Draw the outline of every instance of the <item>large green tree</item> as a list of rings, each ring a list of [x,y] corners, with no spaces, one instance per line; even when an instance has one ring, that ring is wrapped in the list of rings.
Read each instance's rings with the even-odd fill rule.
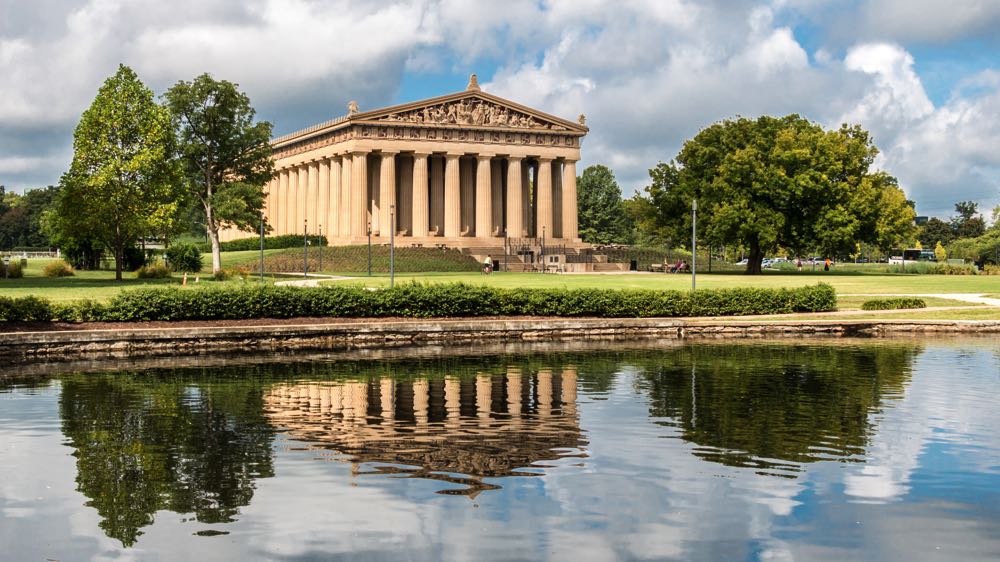
[[[250,231],[258,227],[265,196],[264,186],[274,175],[270,141],[272,125],[265,121],[254,122],[255,113],[247,96],[238,90],[235,84],[203,74],[190,82],[180,81],[166,92],[165,97],[171,112],[178,139],[178,150],[184,169],[185,183],[189,196],[199,202],[204,211],[205,228],[211,244],[213,272],[221,269],[219,231],[227,226]]]
[[[763,256],[781,246],[795,252],[817,251],[829,256],[851,253],[859,242],[874,243],[907,237],[914,212],[900,195],[887,193],[900,190],[893,177],[871,169],[877,150],[866,131],[855,125],[829,131],[797,115],[778,118],[766,116],[755,119],[740,118],[713,124],[685,143],[674,161],[649,170],[652,181],[644,195],[655,208],[657,227],[673,232],[676,239],[683,239],[691,230],[691,203],[697,198],[699,237],[711,244],[738,244],[749,249],[747,273],[760,273]],[[894,218],[880,222],[888,214]]]
[[[626,213],[623,204],[621,190],[611,170],[603,165],[593,165],[587,167],[577,181],[579,228],[579,234],[582,240],[589,243],[604,244],[616,243],[621,244],[631,243],[633,236],[633,225],[630,215]]]
[[[152,91],[143,84],[133,70],[121,64],[115,75],[105,81],[91,105],[83,114],[74,132],[74,156],[70,169],[62,178],[62,191],[54,210],[53,224],[60,224],[67,230],[99,240],[114,253],[116,279],[121,281],[125,249],[135,245],[139,238],[160,231],[164,222],[172,219],[179,205],[177,166],[173,158],[173,136],[169,112],[155,102]]]
[[[955,204],[955,210],[959,215],[952,218],[951,225],[957,238],[974,238],[983,235],[986,231],[986,224],[984,218],[978,213],[978,203],[971,201],[961,201]]]
[[[936,217],[932,217],[918,229],[918,239],[923,247],[928,249],[932,249],[938,241],[946,245],[955,239],[954,229],[946,222]]]
[[[28,189],[22,196],[15,193],[4,194],[0,185],[0,198],[5,200],[0,206],[0,249],[10,249],[16,247],[49,247],[53,244],[42,228],[41,220],[43,213],[49,209],[58,195],[58,188],[51,186],[39,189]]]

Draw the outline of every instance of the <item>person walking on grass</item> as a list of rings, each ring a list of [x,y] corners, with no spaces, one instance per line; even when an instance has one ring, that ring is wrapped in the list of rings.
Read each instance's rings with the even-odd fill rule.
[[[829,258],[826,258],[824,262],[824,271],[826,272],[830,271],[831,261]]]
[[[803,267],[802,263],[801,258],[797,258],[796,261],[796,266],[798,271],[801,272]]]

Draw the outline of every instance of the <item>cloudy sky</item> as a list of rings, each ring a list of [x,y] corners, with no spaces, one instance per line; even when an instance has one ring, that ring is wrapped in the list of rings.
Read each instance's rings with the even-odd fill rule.
[[[583,144],[583,164],[605,163],[614,170],[627,196],[647,184],[647,169],[676,155],[682,142],[710,123],[732,116],[798,113],[833,128],[843,122],[859,123],[871,130],[882,153],[878,165],[898,177],[921,214],[950,215],[954,201],[972,199],[987,211],[1000,200],[1000,0],[774,0],[770,2],[689,0],[547,0],[541,1],[403,0],[399,1],[271,0],[0,0],[0,183],[19,191],[56,182],[71,160],[72,129],[101,84],[121,62],[130,65],[158,95],[175,82],[205,72],[239,83],[278,135],[344,114],[347,101],[356,99],[363,110],[462,90],[470,72],[477,72],[486,91],[571,119],[584,112],[592,131]]]

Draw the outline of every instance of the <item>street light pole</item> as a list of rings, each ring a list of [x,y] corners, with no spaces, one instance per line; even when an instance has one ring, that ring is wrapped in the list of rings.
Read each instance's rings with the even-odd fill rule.
[[[697,213],[697,200],[693,198],[692,203],[692,262],[691,266],[692,280],[692,291],[696,290],[696,235]]]
[[[318,260],[318,267],[317,272],[322,274],[323,245],[322,240],[322,226],[320,223],[318,226],[318,234],[319,242],[321,245],[319,249]]]
[[[393,288],[394,284],[394,237],[396,228],[395,227],[394,205],[390,205],[390,282],[390,288]]]
[[[368,276],[371,277],[372,273],[372,267],[371,244],[371,239],[372,233],[371,222],[369,221],[367,226],[368,246]]]
[[[264,251],[265,241],[264,218],[264,213],[265,212],[261,211],[260,216],[260,255],[259,259],[260,263],[260,279],[263,283],[264,279]]]
[[[304,273],[303,275],[304,279],[307,278],[308,266],[308,235],[307,218],[304,222],[304,246],[303,244],[304,251]]]

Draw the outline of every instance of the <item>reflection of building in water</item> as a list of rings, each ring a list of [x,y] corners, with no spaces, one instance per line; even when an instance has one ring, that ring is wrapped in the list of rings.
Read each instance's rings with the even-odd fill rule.
[[[418,379],[375,378],[357,381],[303,382],[277,385],[265,394],[265,410],[271,423],[286,429],[292,438],[344,454],[356,463],[388,463],[407,467],[374,467],[381,472],[405,472],[417,476],[470,485],[470,490],[442,492],[446,493],[471,493],[497,487],[482,483],[480,478],[537,474],[520,470],[538,463],[580,453],[583,443],[576,408],[577,377],[575,368],[541,369],[531,374],[511,366],[504,375],[479,374],[474,377]]]

